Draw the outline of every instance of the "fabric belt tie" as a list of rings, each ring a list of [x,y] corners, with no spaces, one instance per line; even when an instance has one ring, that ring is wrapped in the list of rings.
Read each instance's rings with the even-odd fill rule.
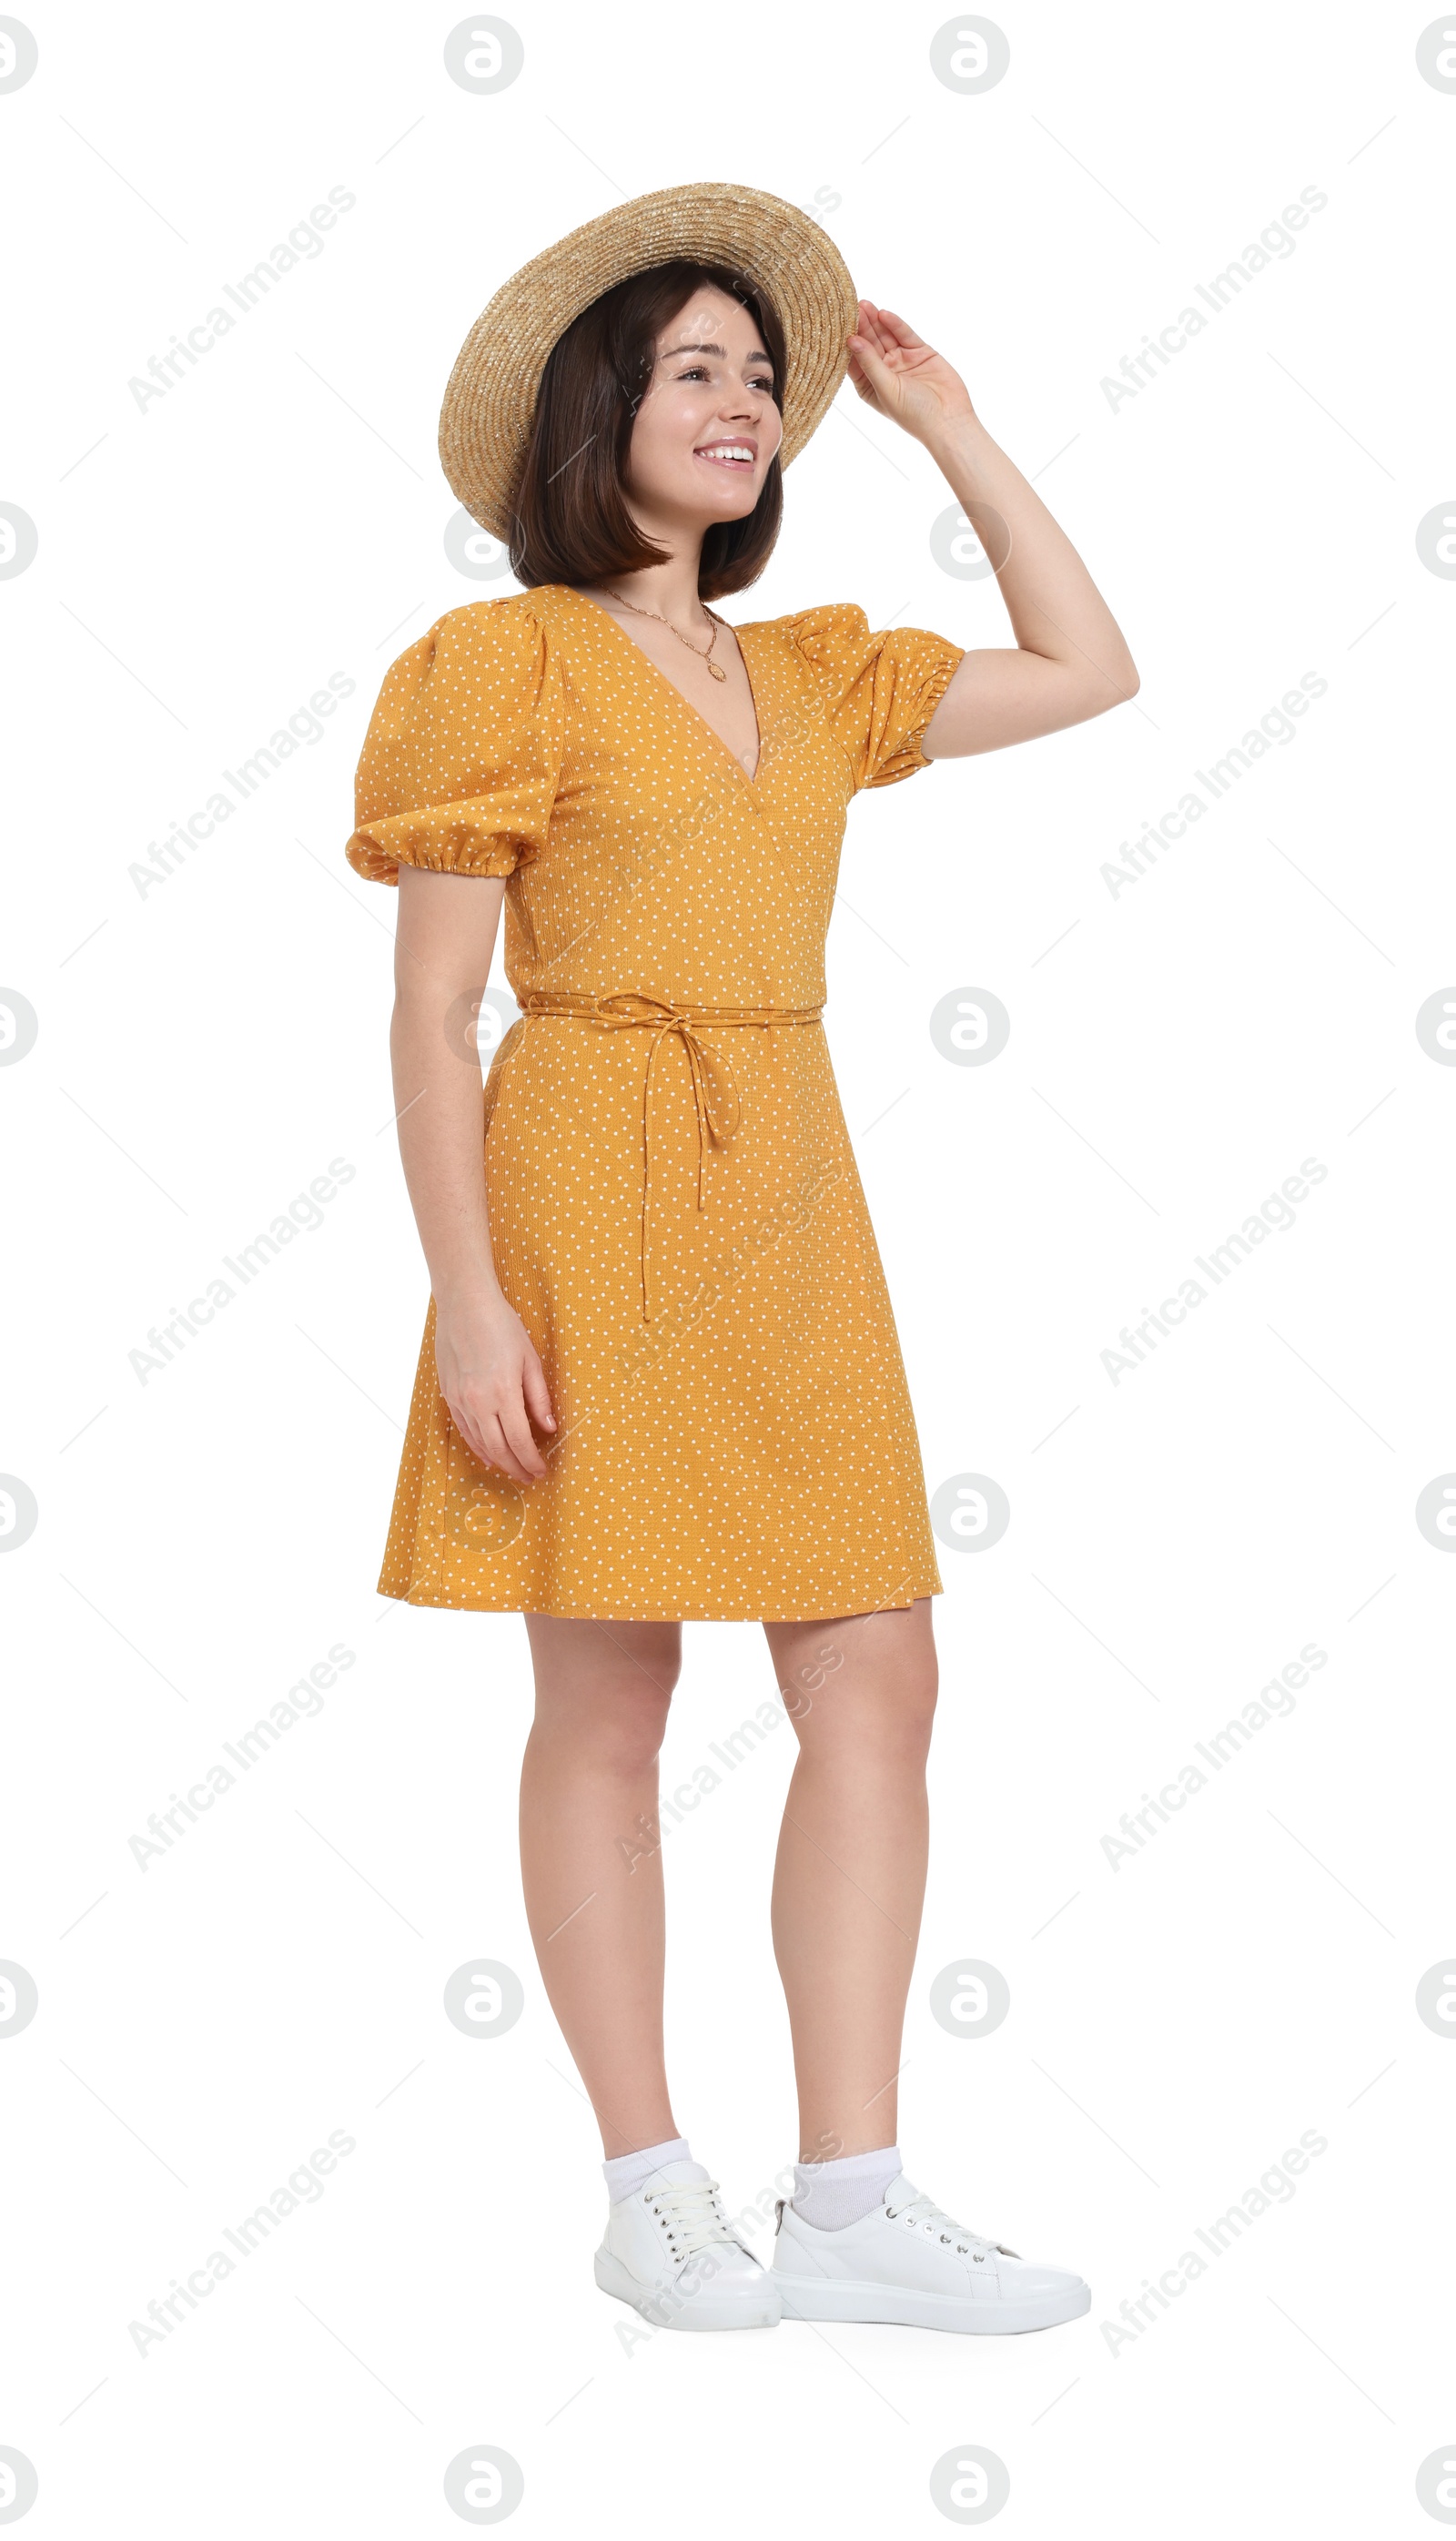
[[[651,1159],[651,1096],[654,1061],[665,1038],[674,1034],[681,1042],[689,1063],[698,1130],[697,1208],[705,1206],[704,1169],[709,1149],[726,1149],[740,1125],[740,1099],[726,1060],[699,1038],[699,1026],[709,1030],[812,1024],[822,1020],[824,1005],[796,1009],[710,1007],[669,1003],[632,991],[600,997],[564,991],[526,992],[518,1001],[523,1017],[544,1014],[577,1019],[600,1028],[639,1027],[651,1032],[643,1083],[643,1193],[641,1248],[643,1321],[652,1320],[650,1270]]]

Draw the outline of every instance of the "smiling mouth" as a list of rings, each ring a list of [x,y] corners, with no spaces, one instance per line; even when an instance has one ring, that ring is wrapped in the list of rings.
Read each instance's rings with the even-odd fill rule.
[[[724,441],[698,447],[693,455],[716,466],[741,472],[751,472],[756,464],[757,453],[755,447],[747,441]]]

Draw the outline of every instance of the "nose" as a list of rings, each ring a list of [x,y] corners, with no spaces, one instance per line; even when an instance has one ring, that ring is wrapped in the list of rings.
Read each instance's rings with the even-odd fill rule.
[[[720,406],[720,417],[723,423],[752,429],[761,442],[769,436],[777,410],[771,393],[756,389],[746,383],[736,382],[726,387]]]

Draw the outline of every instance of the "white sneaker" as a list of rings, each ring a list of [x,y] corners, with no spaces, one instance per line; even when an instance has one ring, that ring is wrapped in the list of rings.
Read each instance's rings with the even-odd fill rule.
[[[902,2174],[888,2187],[882,2204],[858,2221],[837,2230],[818,2230],[781,2200],[771,2274],[780,2290],[783,2317],[818,2321],[876,2322],[991,2334],[1030,2331],[1063,2323],[1089,2311],[1090,2287],[1072,2273],[1023,2262],[1018,2255],[957,2223]]]
[[[630,2305],[655,2326],[685,2330],[725,2330],[776,2324],[782,2310],[775,2282],[728,2225],[721,2207],[718,2184],[698,2161],[677,2160],[660,2167],[632,2196],[611,2206],[604,2241],[594,2260],[598,2287]]]

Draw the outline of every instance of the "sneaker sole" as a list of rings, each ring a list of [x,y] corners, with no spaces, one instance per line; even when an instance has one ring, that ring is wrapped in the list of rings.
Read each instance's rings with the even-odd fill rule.
[[[801,2279],[784,2270],[776,2276],[784,2318],[809,2321],[857,2322],[923,2327],[966,2334],[1016,2334],[1061,2325],[1090,2311],[1091,2288],[1082,2281],[1064,2291],[1015,2302],[936,2295],[915,2290],[862,2282]]]
[[[633,2308],[654,2327],[686,2331],[725,2331],[776,2325],[782,2313],[777,2288],[770,2284],[764,2295],[738,2302],[719,2301],[704,2293],[677,2298],[641,2285],[612,2253],[599,2249],[593,2258],[596,2283],[603,2291]]]

